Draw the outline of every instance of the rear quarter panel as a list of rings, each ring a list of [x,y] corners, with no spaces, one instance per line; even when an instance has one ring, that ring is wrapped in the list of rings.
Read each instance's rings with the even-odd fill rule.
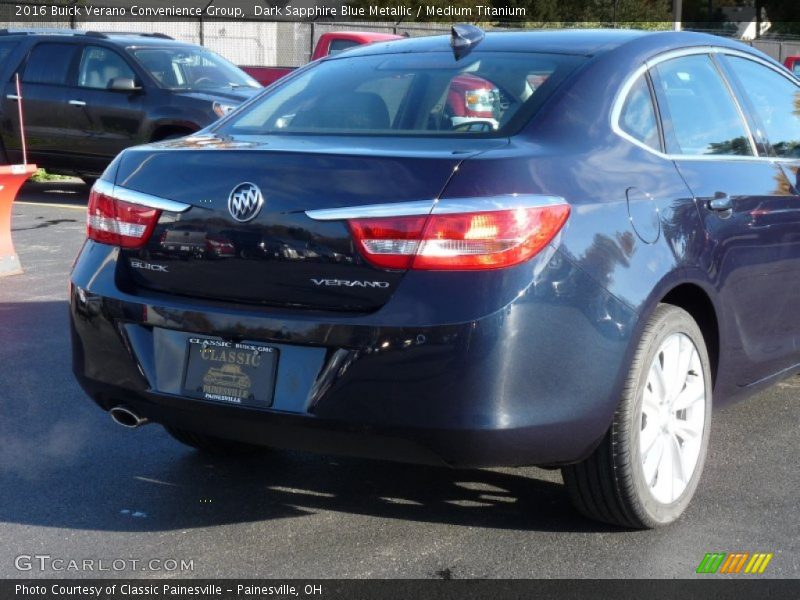
[[[720,372],[715,383],[716,397],[727,401],[746,393],[733,383],[730,372],[738,367],[726,361],[726,348],[741,346],[741,336],[735,327],[727,326],[717,296],[717,286],[702,259],[709,243],[693,194],[671,160],[653,154],[618,136],[611,128],[610,115],[614,101],[626,77],[651,57],[676,48],[672,34],[660,34],[635,41],[589,62],[585,69],[559,91],[530,124],[521,137],[539,145],[541,155],[529,165],[526,183],[566,198],[574,208],[563,236],[562,250],[580,268],[639,315],[639,320],[630,340],[638,340],[638,332],[657,305],[671,289],[682,283],[691,283],[704,291],[715,308],[719,324]],[[720,38],[720,45],[734,45]],[[515,169],[515,173],[525,173],[525,169]]]

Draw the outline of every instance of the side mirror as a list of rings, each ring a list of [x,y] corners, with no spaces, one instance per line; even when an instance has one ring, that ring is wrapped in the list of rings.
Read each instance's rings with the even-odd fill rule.
[[[124,77],[115,77],[109,81],[107,89],[113,91],[131,92],[141,90],[141,87],[137,85],[133,79]]]

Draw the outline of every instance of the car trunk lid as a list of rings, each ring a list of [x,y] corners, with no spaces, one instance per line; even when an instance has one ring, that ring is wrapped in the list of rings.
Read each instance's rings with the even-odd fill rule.
[[[234,139],[209,136],[197,136],[127,151],[119,159],[115,185],[191,206],[183,213],[164,212],[144,248],[122,250],[123,265],[131,285],[163,292],[222,301],[327,310],[374,310],[387,302],[402,278],[404,271],[384,270],[370,265],[358,254],[346,221],[318,221],[307,216],[305,211],[436,199],[462,160],[505,142],[501,140],[413,140],[318,137],[314,138],[243,137]],[[234,189],[244,194],[240,199],[247,205],[252,186],[259,188],[264,202],[257,214],[245,222],[236,219],[228,206]]]

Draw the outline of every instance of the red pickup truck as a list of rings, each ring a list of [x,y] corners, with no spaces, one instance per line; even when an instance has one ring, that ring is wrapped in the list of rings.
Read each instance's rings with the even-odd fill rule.
[[[501,101],[501,95],[498,89],[488,81],[474,75],[464,74],[453,79],[448,95],[447,104],[453,125],[460,125],[474,121],[490,121],[497,127],[495,116],[497,106]],[[355,46],[379,42],[385,42],[403,39],[403,36],[391,34],[366,32],[329,32],[322,35],[316,44],[312,57],[312,61],[343,51]],[[264,86],[268,86],[294,70],[294,67],[239,66],[239,67]]]
[[[322,34],[317,43],[312,54],[311,61],[341,52],[352,47],[371,43],[403,39],[402,36],[392,34],[357,32],[330,32]],[[296,67],[241,66],[239,67],[263,85],[267,86],[293,71]]]
[[[784,65],[786,68],[800,78],[800,55],[794,55],[786,58],[784,62]]]

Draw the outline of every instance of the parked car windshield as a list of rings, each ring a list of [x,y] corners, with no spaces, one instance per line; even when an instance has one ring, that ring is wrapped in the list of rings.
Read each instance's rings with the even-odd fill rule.
[[[183,46],[179,47],[142,47],[129,50],[141,66],[147,70],[161,86],[174,90],[208,90],[246,87],[259,88],[259,84],[240,69],[215,53],[199,47]]]
[[[430,52],[422,54],[388,54],[346,57],[328,60],[300,73],[220,125],[218,131],[224,134],[444,135],[507,135],[525,123],[557,85],[583,61],[582,57],[564,55],[498,52],[475,52],[457,61],[450,52]]]

